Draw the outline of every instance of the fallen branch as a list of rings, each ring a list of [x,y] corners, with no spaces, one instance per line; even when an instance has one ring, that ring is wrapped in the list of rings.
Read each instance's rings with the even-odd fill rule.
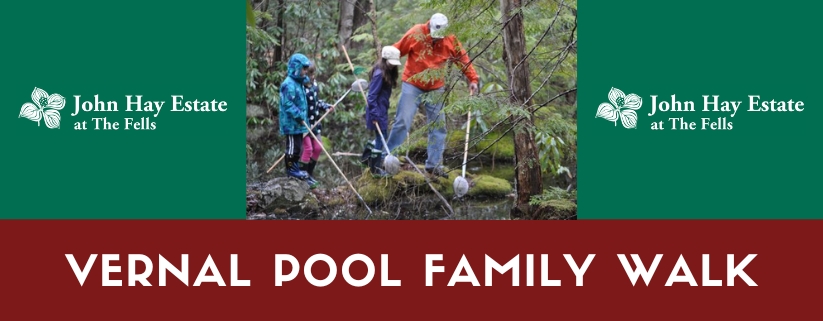
[[[333,155],[331,156],[361,156],[361,154],[345,152],[336,152],[331,154]]]

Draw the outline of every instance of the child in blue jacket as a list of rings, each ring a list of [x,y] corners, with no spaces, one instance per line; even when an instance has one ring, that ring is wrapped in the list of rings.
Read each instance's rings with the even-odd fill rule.
[[[385,157],[383,143],[375,126],[379,126],[384,136],[388,135],[388,111],[390,104],[390,98],[392,93],[392,89],[397,87],[399,72],[397,66],[401,65],[400,59],[400,53],[398,49],[392,46],[386,46],[382,48],[381,58],[374,66],[370,72],[369,77],[370,82],[367,99],[368,103],[366,110],[366,128],[373,132],[375,139],[374,147],[368,160],[368,164],[371,174],[375,177],[386,177],[390,175],[384,171],[382,164]]]
[[[303,180],[308,179],[308,174],[299,168],[298,164],[301,154],[303,139],[303,134],[308,133],[308,129],[303,125],[307,118],[307,102],[304,85],[309,81],[307,75],[308,69],[311,65],[310,60],[303,54],[296,53],[289,58],[287,76],[282,83],[280,87],[279,122],[281,135],[285,136],[285,162],[287,176]]]

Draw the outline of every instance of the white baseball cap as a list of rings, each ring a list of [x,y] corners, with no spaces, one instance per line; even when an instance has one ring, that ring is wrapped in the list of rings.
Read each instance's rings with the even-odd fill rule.
[[[396,65],[401,65],[401,63],[399,59],[400,57],[400,50],[393,46],[384,46],[382,49],[382,58],[385,58],[389,64]]]
[[[444,38],[445,30],[448,25],[448,20],[446,16],[440,13],[435,13],[430,19],[429,25],[430,33],[432,38],[439,39]]]

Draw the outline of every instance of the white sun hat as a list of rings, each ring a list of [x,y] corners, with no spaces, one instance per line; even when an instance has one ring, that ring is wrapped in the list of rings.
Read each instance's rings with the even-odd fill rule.
[[[444,38],[445,30],[448,25],[448,20],[446,16],[440,13],[435,13],[430,19],[429,25],[430,33],[432,38],[439,39]]]
[[[387,59],[388,63],[394,65],[401,65],[401,63],[399,59],[400,57],[400,50],[393,46],[384,46],[382,50],[382,58],[383,58]]]

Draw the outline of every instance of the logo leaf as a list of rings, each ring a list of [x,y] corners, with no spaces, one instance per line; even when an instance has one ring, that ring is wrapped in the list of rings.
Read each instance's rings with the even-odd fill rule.
[[[42,117],[41,112],[37,106],[31,103],[25,103],[22,107],[20,112],[19,117],[23,117],[36,122],[39,122]]]
[[[596,118],[598,117],[606,119],[612,122],[614,122],[619,118],[618,114],[617,109],[610,104],[604,102],[599,106],[597,111]]]
[[[636,128],[637,122],[637,117],[638,117],[635,111],[630,109],[624,109],[620,111],[620,115],[621,121],[624,127],[628,129],[635,128]]]
[[[625,98],[625,93],[619,89],[612,87],[608,95],[608,98],[611,103],[616,107],[622,107],[621,104],[618,104],[617,99],[620,98]]]
[[[48,102],[46,107],[51,108],[55,110],[61,110],[65,105],[65,98],[62,96],[58,94],[53,94],[48,97]]]
[[[32,100],[37,106],[41,108],[45,106],[40,105],[41,98],[47,98],[48,96],[47,92],[46,92],[42,89],[35,87],[31,95]]]
[[[45,110],[44,112],[43,119],[47,127],[51,129],[58,128],[59,128],[60,124],[60,121],[61,117],[59,112],[55,110]]]
[[[639,96],[635,94],[628,94],[625,99],[624,108],[628,108],[634,110],[636,110],[640,108],[642,104],[642,98]]]

